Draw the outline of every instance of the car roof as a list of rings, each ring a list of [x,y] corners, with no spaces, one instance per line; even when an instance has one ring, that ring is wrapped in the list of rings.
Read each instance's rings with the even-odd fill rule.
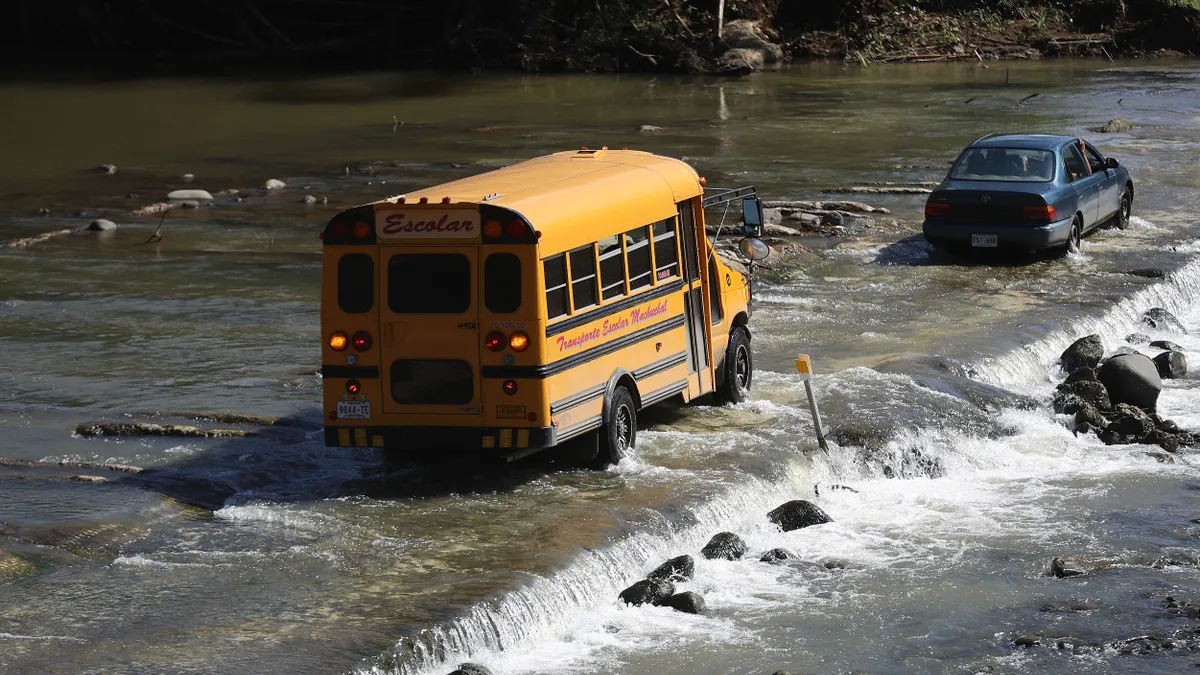
[[[974,141],[970,147],[1007,147],[1037,149],[1052,150],[1065,143],[1077,140],[1069,136],[1044,134],[988,134]]]

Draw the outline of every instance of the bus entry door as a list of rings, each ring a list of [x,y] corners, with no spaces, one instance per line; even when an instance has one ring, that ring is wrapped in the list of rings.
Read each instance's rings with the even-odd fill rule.
[[[712,390],[711,379],[708,373],[710,348],[704,309],[704,291],[702,286],[697,243],[696,222],[691,201],[678,203],[683,265],[686,321],[688,336],[688,350],[689,388],[696,396]]]
[[[381,373],[385,413],[403,413],[425,415],[481,415],[480,352],[477,264],[478,250],[474,247],[447,247],[408,246],[380,248],[380,299]],[[437,424],[435,418],[422,424]]]

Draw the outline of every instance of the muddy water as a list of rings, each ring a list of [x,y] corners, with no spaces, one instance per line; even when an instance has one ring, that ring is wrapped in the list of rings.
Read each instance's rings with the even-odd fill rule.
[[[468,657],[502,673],[973,672],[990,667],[1005,672],[1176,672],[1200,659],[1185,649],[1148,657],[1012,647],[1013,636],[1038,629],[1096,644],[1195,624],[1164,610],[1162,596],[1196,597],[1195,456],[1161,464],[1138,446],[1107,447],[1067,432],[1044,405],[1056,376],[1049,362],[1075,336],[1096,331],[1115,349],[1149,306],[1165,306],[1199,332],[1200,64],[1169,61],[900,66],[862,71],[830,66],[798,67],[735,81],[635,77],[377,76],[321,80],[0,85],[0,241],[110,218],[122,228],[108,235],[59,237],[27,249],[0,249],[0,458],[126,464],[154,469],[136,474],[97,468],[0,466],[0,670],[7,672],[447,672]],[[1080,134],[1119,114],[1135,120],[1134,132],[1094,139],[1132,170],[1138,189],[1133,228],[1094,234],[1077,257],[1018,265],[959,264],[930,250],[918,235],[921,195],[869,197],[894,213],[855,242],[815,241],[811,260],[764,276],[754,331],[759,375],[753,400],[738,407],[659,411],[648,420],[635,458],[608,472],[584,472],[535,461],[502,474],[387,462],[369,450],[326,450],[318,437],[318,228],[336,209],[573,146],[635,147],[687,158],[715,185],[753,182],[768,199],[820,198],[820,189],[854,182],[935,180],[962,145],[986,131],[1025,130]],[[616,606],[615,593],[670,555],[693,553],[722,528],[744,535],[753,555],[740,562],[701,562],[689,589],[705,594],[710,612],[702,617]],[[88,439],[72,435],[75,424],[96,419],[189,422],[189,411],[281,416],[286,423],[233,439]],[[815,450],[802,387],[789,373],[796,350],[815,355],[828,422],[879,429],[884,447]],[[129,212],[186,186],[240,192],[165,218],[162,242],[146,244],[160,220]],[[1066,553],[1121,556],[1129,565],[1081,584],[1045,577],[1048,558]],[[814,498],[837,522],[782,535],[761,515],[782,500]],[[1200,391],[1187,379],[1169,384],[1161,409],[1187,427],[1200,428]],[[781,545],[799,555],[787,566],[760,565],[756,555]],[[914,448],[940,463],[944,475],[932,479],[906,459]],[[1065,614],[1038,611],[1048,602],[1091,601],[1093,611]],[[1200,364],[1200,341],[1163,332],[1183,347]],[[289,183],[281,192],[257,190],[268,177]],[[1126,273],[1148,267],[1170,274],[1165,280]],[[858,492],[813,489],[818,484],[847,484]],[[90,171],[101,162],[119,166],[114,176]],[[1153,566],[1162,557],[1191,564]]]

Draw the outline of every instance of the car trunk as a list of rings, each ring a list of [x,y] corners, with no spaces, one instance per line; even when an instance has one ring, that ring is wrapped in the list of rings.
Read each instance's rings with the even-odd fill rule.
[[[957,221],[1004,221],[1021,220],[1025,206],[1039,206],[1047,204],[1042,196],[1029,191],[1041,184],[1010,182],[948,181],[933,192],[927,202],[949,204],[948,213],[932,216]]]

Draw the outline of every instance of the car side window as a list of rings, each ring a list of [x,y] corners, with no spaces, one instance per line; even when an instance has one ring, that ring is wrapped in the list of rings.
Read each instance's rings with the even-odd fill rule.
[[[1063,148],[1064,164],[1068,178],[1072,182],[1088,177],[1090,173],[1082,155],[1075,144],[1071,144]]]
[[[1106,162],[1102,155],[1090,144],[1085,142],[1085,155],[1092,172],[1093,173],[1098,173],[1106,170]]]

